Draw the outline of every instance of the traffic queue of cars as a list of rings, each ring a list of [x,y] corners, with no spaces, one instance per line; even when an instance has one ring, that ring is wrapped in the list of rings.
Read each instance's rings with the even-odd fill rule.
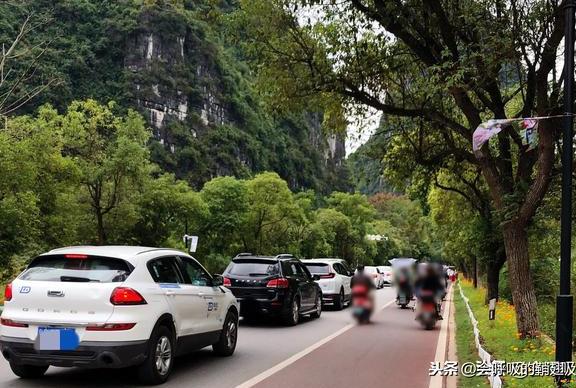
[[[52,250],[33,259],[26,269],[11,283],[6,286],[4,307],[0,320],[0,350],[14,373],[22,378],[37,378],[42,376],[50,366],[97,368],[116,368],[133,367],[143,384],[160,384],[166,381],[172,369],[175,357],[210,345],[218,356],[232,356],[237,345],[239,317],[249,318],[261,314],[277,317],[286,325],[296,325],[304,314],[319,319],[325,302],[340,310],[351,300],[350,282],[352,274],[345,261],[337,259],[318,259],[301,261],[292,255],[260,256],[244,253],[234,257],[222,275],[210,275],[201,264],[189,255],[173,249],[121,246],[77,246]]]

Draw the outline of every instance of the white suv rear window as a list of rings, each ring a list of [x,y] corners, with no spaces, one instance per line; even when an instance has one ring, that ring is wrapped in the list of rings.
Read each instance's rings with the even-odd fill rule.
[[[328,264],[322,263],[305,263],[305,265],[308,269],[311,274],[326,274],[330,273],[330,269]]]
[[[18,277],[23,280],[38,281],[65,282],[99,282],[103,283],[120,282],[126,280],[132,269],[128,263],[121,259],[98,256],[92,256],[73,254],[67,255],[52,255],[40,256],[34,259],[25,271]]]

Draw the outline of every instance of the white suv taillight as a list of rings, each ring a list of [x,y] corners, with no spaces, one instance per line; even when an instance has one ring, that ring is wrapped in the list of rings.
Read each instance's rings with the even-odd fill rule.
[[[140,305],[147,304],[146,300],[142,297],[140,293],[133,289],[128,287],[116,287],[113,291],[110,297],[110,302],[114,305]]]
[[[12,298],[12,283],[10,283],[6,285],[4,295],[4,300],[6,301],[10,301]]]
[[[132,329],[136,324],[137,323],[114,323],[110,324],[98,325],[91,326],[87,326],[86,329],[88,331],[123,331]]]
[[[14,320],[6,319],[2,318],[1,320],[0,318],[0,322],[3,326],[16,327],[22,328],[26,328],[30,325],[27,324],[13,321]]]

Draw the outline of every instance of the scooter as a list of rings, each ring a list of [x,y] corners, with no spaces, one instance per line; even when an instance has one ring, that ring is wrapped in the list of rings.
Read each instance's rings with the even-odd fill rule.
[[[435,326],[438,319],[438,307],[437,303],[436,296],[432,291],[421,291],[418,299],[419,307],[419,312],[417,318],[423,327],[427,330],[432,330]]]
[[[373,302],[370,290],[367,286],[363,285],[355,285],[352,289],[352,306],[353,308],[352,312],[354,317],[359,324],[364,324],[369,323],[373,310]]]
[[[408,283],[408,281],[403,279],[398,282],[397,287],[397,294],[396,303],[403,309],[407,307],[412,298],[412,294],[411,291],[410,286]]]

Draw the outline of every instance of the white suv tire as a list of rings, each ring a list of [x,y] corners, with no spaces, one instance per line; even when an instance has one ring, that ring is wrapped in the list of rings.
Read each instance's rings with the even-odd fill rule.
[[[219,341],[213,345],[213,350],[216,355],[224,357],[230,356],[234,353],[237,342],[239,320],[238,319],[238,314],[231,310],[227,314],[220,336]]]
[[[153,332],[150,338],[147,356],[144,362],[137,367],[137,372],[139,380],[146,385],[156,385],[164,383],[168,378],[172,369],[174,361],[176,348],[174,336],[173,332],[164,325],[159,325]]]

